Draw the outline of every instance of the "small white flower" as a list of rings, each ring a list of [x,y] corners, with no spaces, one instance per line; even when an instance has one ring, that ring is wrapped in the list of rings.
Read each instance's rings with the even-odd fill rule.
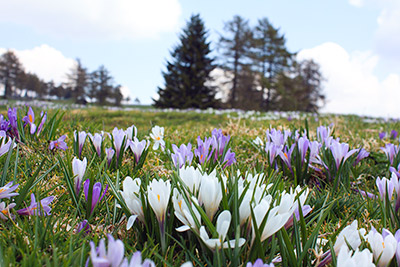
[[[209,175],[203,175],[201,179],[201,183],[199,193],[199,202],[204,205],[206,212],[207,216],[212,220],[214,215],[218,209],[220,203],[222,199],[222,194],[221,185],[217,177],[213,173]]]
[[[180,168],[179,173],[179,175],[182,180],[189,189],[189,190],[192,194],[196,195],[197,192],[200,186],[201,178],[202,180],[202,175],[200,171],[191,166],[189,167],[184,167]]]
[[[150,136],[154,141],[153,150],[157,150],[160,145],[161,145],[162,150],[164,149],[165,145],[165,143],[163,139],[164,137],[164,127],[154,126],[152,129],[152,133],[151,131]]]
[[[175,187],[173,194],[172,200],[174,208],[174,213],[175,215],[184,225],[176,229],[179,232],[187,231],[188,230],[193,229],[197,232],[198,232],[198,228],[190,210],[182,196]],[[192,202],[191,207],[191,208],[198,222],[201,223],[201,216],[199,212],[193,203]],[[192,199],[193,202],[196,199]]]
[[[358,249],[354,252],[353,256],[347,246],[342,246],[339,252],[337,259],[337,267],[357,267],[361,266],[366,267],[373,267],[375,266],[373,262],[373,255],[367,248],[360,252]]]
[[[378,261],[377,264],[379,267],[383,266],[387,266],[394,256],[396,252],[397,242],[395,238],[391,232],[385,229],[382,230],[382,234],[379,233],[372,227],[371,231],[368,234],[367,239],[371,247],[375,261]]]
[[[334,248],[335,253],[337,256],[342,246],[346,244],[346,243],[349,244],[352,249],[355,250],[360,246],[361,242],[361,237],[364,237],[366,232],[364,228],[358,229],[358,221],[354,220],[351,225],[346,226],[339,234],[335,243]]]
[[[169,180],[166,181],[153,179],[148,186],[147,190],[148,192],[148,201],[154,212],[157,218],[160,223],[164,222],[166,210],[168,205],[171,191],[171,187],[170,182]]]
[[[121,191],[121,194],[124,199],[125,202],[130,211],[133,215],[137,215],[140,221],[144,222],[143,204],[142,204],[140,192],[141,181],[140,178],[136,178],[133,180],[130,176],[126,177],[123,183],[123,191]]]
[[[75,190],[77,194],[79,193],[84,175],[86,170],[87,164],[87,160],[85,156],[84,159],[82,161],[75,157],[74,158],[72,162],[72,167],[74,176]]]

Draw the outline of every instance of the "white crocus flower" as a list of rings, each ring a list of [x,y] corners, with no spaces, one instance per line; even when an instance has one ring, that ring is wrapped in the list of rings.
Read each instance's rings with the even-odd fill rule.
[[[375,266],[373,262],[373,255],[367,248],[360,252],[358,249],[354,252],[353,256],[347,246],[342,246],[339,252],[337,259],[337,267],[357,267],[361,266],[366,267],[373,267]]]
[[[180,168],[179,173],[180,178],[189,189],[189,190],[192,194],[196,195],[197,192],[200,186],[201,178],[202,180],[202,175],[200,171],[191,166],[189,167],[184,167]]]
[[[135,125],[133,125],[129,127],[125,130],[126,137],[127,135],[128,140],[133,140],[133,138],[137,136],[137,127],[136,129]]]
[[[128,208],[133,215],[137,215],[139,220],[143,222],[144,222],[143,204],[142,204],[140,192],[141,182],[140,178],[138,178],[132,179],[130,176],[126,177],[123,183],[123,191],[121,191],[121,194]]]
[[[163,141],[164,133],[164,127],[155,126],[152,129],[152,133],[151,131],[150,136],[154,141],[153,149],[156,150],[157,150],[160,145],[161,145],[162,150],[164,150],[165,144],[164,139]]]
[[[291,212],[284,207],[282,209],[279,205],[270,209],[270,205],[271,201],[270,198],[263,198],[259,204],[255,206],[254,210],[255,222],[257,227],[261,234],[261,242],[262,242],[275,233],[281,229],[286,223],[292,214],[294,212]],[[268,216],[266,220],[266,223],[263,229],[260,229],[261,224],[267,214],[268,212]],[[252,225],[253,233],[253,241],[255,237],[255,230],[254,225]],[[282,205],[286,205],[283,202]]]
[[[84,174],[85,174],[86,169],[87,165],[87,160],[85,156],[84,159],[82,161],[75,157],[74,158],[72,162],[72,166],[74,177],[75,191],[77,195],[80,191],[81,186]]]
[[[148,186],[147,190],[148,194],[148,201],[154,212],[159,222],[162,223],[165,221],[165,215],[166,211],[169,201],[171,190],[170,180],[165,181],[153,179]]]
[[[351,225],[346,226],[339,234],[336,240],[334,247],[335,254],[338,255],[339,252],[342,246],[348,244],[354,250],[355,250],[360,246],[361,242],[361,237],[364,237],[366,232],[364,228],[358,229],[358,224],[356,220],[354,220]]]
[[[197,232],[198,232],[198,228],[190,210],[182,196],[178,191],[176,188],[174,188],[172,200],[174,208],[174,212],[175,216],[185,225],[175,229],[179,232],[183,232],[188,230],[193,229]],[[201,216],[199,212],[193,203],[192,202],[191,207],[191,208],[198,222],[201,223]],[[192,199],[193,202],[196,199]]]
[[[103,137],[101,134],[97,133],[94,134],[94,136],[90,133],[88,133],[89,137],[91,140],[99,157],[101,157],[101,148]]]
[[[200,236],[204,243],[211,249],[215,249],[223,247],[224,248],[235,247],[235,244],[236,240],[232,240],[225,242],[224,241],[226,238],[227,232],[228,232],[231,221],[231,213],[227,210],[225,210],[218,216],[216,226],[216,230],[218,234],[218,238],[210,239],[210,238],[207,233],[204,226],[201,226],[200,231]],[[239,247],[244,246],[242,245],[246,242],[244,238],[240,238],[238,244]]]
[[[222,199],[222,194],[221,185],[217,177],[213,174],[202,176],[200,188],[199,193],[199,202],[204,205],[207,215],[212,222],[212,220],[214,215],[218,209],[220,203]]]
[[[374,259],[379,267],[386,266],[390,263],[396,252],[397,246],[397,242],[395,238],[391,232],[385,229],[382,230],[382,234],[378,233],[372,226],[372,228],[367,237],[369,243],[373,252]]]

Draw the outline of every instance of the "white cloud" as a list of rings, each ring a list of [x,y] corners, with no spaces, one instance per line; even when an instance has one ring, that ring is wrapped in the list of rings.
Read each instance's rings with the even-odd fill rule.
[[[400,111],[400,105],[398,105],[398,99],[400,99],[400,75],[392,73],[388,75],[385,79],[381,80],[374,74],[375,68],[379,58],[370,52],[354,52],[350,54],[338,44],[332,43],[325,43],[316,47],[300,51],[298,55],[298,59],[307,59],[311,58],[320,64],[322,73],[327,80],[324,84],[324,90],[327,100],[326,106],[322,109],[325,112],[347,114],[352,114],[387,117],[399,117]]]
[[[364,5],[364,1],[362,0],[349,0],[350,5],[352,5],[356,7],[362,7]]]
[[[2,6],[0,10],[0,21],[10,22],[31,27],[40,32],[48,33],[59,36],[77,38],[125,39],[156,38],[160,33],[174,31],[178,25],[178,20],[181,13],[181,7],[178,0],[74,0],[67,1],[39,0],[34,1],[28,0],[13,0]]]

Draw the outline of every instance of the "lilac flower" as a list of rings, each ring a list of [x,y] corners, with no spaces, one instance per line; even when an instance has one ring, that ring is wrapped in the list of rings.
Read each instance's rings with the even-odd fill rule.
[[[297,206],[294,212],[284,226],[286,230],[287,229],[293,225],[294,218],[296,218],[296,221],[299,221],[300,219],[300,213],[298,209],[298,207]],[[311,206],[307,205],[305,205],[301,207],[302,211],[303,217],[306,217],[312,210]]]
[[[322,146],[322,144],[317,141],[312,141],[314,142],[310,142],[309,146],[310,150],[310,164],[313,163],[323,165],[322,161],[319,155],[319,150]]]
[[[103,136],[101,134],[97,133],[96,132],[94,136],[90,133],[88,133],[88,135],[99,157],[101,157],[102,147]]]
[[[13,191],[17,189],[19,185],[20,184],[17,184],[13,186],[13,182],[9,182],[9,183],[2,187],[0,187],[0,199],[6,198],[10,199],[8,198],[15,196],[20,194],[18,193],[13,193]]]
[[[220,128],[219,130],[215,129],[212,132],[212,146],[214,151],[215,149],[215,159],[216,161],[219,156],[222,156],[224,150],[230,139],[230,138],[229,134],[228,136],[223,135],[222,131]]]
[[[33,111],[31,107],[29,107],[28,111],[27,116],[24,117],[23,120],[25,123],[25,125],[29,125],[30,127],[30,133],[33,134],[36,132],[36,126],[34,122],[35,122],[35,116]]]
[[[76,233],[80,233],[83,229],[84,233],[84,234],[88,234],[90,231],[90,224],[88,223],[88,219],[87,221],[86,219],[79,223],[79,224],[76,231],[78,232]]]
[[[397,240],[397,246],[395,254],[397,263],[399,264],[400,262],[400,229],[398,229],[395,234],[395,237],[394,235],[396,242]]]
[[[266,133],[268,142],[272,142],[273,143],[277,146],[279,147],[283,147],[287,140],[287,139],[291,134],[291,132],[286,130],[285,130],[283,134],[280,130],[272,129],[270,130],[272,131],[267,130]]]
[[[174,144],[172,144],[173,152],[175,153],[171,154],[171,157],[175,167],[183,168],[182,167],[186,164],[184,163],[188,163],[188,165],[191,165],[193,158],[192,146],[189,142],[188,145],[182,144],[181,145],[179,148]]]
[[[391,139],[396,139],[398,135],[398,132],[396,130],[392,130],[391,133]]]
[[[128,140],[133,140],[134,136],[135,138],[137,134],[137,127],[136,129],[135,125],[131,125],[133,126],[128,127],[125,131],[126,136]]]
[[[291,163],[293,150],[294,150],[295,146],[293,143],[289,150],[286,146],[284,149],[285,149],[285,152],[281,151],[278,152],[278,154],[289,169],[292,173],[292,167]]]
[[[319,126],[317,129],[317,139],[319,142],[327,147],[331,146],[330,145],[331,136],[332,130],[329,128],[331,127]]]
[[[115,127],[113,131],[112,132],[113,142],[116,154],[116,161],[118,165],[118,163],[121,151],[125,138],[125,132],[121,129],[119,129]]]
[[[251,262],[248,262],[246,265],[246,267],[274,267],[274,264],[273,263],[267,264],[262,261],[262,259],[258,258],[260,259],[257,259],[254,263],[253,265]]]
[[[381,147],[382,151],[383,150],[390,162],[390,165],[393,165],[394,159],[397,155],[399,152],[399,147],[394,145],[394,144],[389,143],[384,146],[386,147]]]
[[[11,127],[9,133],[10,137],[15,137],[18,142],[19,140],[19,136],[17,120],[17,109],[15,108],[11,109],[10,107],[8,111],[8,116],[9,122]]]
[[[195,149],[194,154],[198,157],[200,164],[202,164],[210,159],[214,151],[214,149],[211,150],[211,152],[210,152],[210,148],[212,144],[212,138],[205,138],[205,139],[204,143],[203,140],[198,135],[197,141],[198,147]]]
[[[47,112],[43,114],[43,112],[42,110],[41,115],[42,119],[40,124],[39,125],[37,129],[37,135],[38,137],[41,132],[43,128],[45,122],[47,118]]]
[[[129,267],[155,267],[155,263],[149,259],[145,259],[143,263],[142,262],[142,258],[141,253],[140,251],[136,251],[132,256],[131,261],[130,259]],[[128,265],[128,261],[126,258],[121,266],[121,267],[125,266],[127,267]]]
[[[7,139],[6,132],[2,130],[0,130],[0,138],[1,142],[0,147],[0,156],[4,155],[5,154],[9,151],[11,147],[12,141],[9,137],[7,143],[6,141]],[[14,143],[13,149],[16,145]]]
[[[133,152],[136,163],[137,164],[138,164],[141,156],[143,152],[147,146],[145,139],[144,141],[143,139],[140,143],[139,140],[135,137],[134,136],[133,141],[129,140],[128,139],[128,144],[132,151]]]
[[[20,215],[27,215],[31,216],[32,215],[43,216],[50,215],[51,207],[48,205],[54,200],[55,196],[50,196],[43,199],[39,202],[39,206],[35,198],[34,194],[32,192],[31,197],[31,203],[29,207],[18,210],[17,213]]]
[[[265,146],[265,150],[268,156],[270,166],[272,166],[277,156],[282,151],[282,147],[278,147],[278,146],[271,142],[267,142]]]
[[[330,148],[335,161],[337,170],[338,170],[340,165],[345,163],[345,162],[350,156],[356,152],[357,152],[357,149],[353,149],[349,151],[349,145],[346,143],[340,143],[336,140],[332,140],[331,146]]]
[[[230,166],[231,165],[236,162],[235,153],[230,151],[232,150],[229,148],[226,153],[223,161],[223,169],[225,169],[225,168]]]
[[[369,152],[367,152],[364,148],[360,148],[358,151],[357,157],[353,165],[355,166],[356,165],[363,159],[368,157],[369,156]]]
[[[107,184],[101,196],[100,196],[102,188],[102,184],[100,182],[96,182],[93,186],[92,191],[91,211],[90,215],[91,214],[92,214],[94,210],[97,205],[102,199],[106,193],[107,189],[108,189],[108,185]],[[86,201],[88,201],[89,190],[90,184],[90,179],[87,179],[84,183],[84,192]]]
[[[54,141],[50,141],[49,149],[51,150],[56,149],[60,149],[65,151],[68,147],[64,140],[66,139],[66,135],[62,135],[62,136],[58,138],[58,139]]]
[[[300,154],[301,164],[303,164],[304,163],[306,154],[308,149],[310,145],[310,141],[306,138],[308,137],[300,137],[297,142],[298,146],[298,150]]]
[[[75,190],[76,194],[79,195],[83,178],[86,171],[87,164],[87,160],[86,157],[82,160],[80,160],[77,158],[75,156],[72,162],[72,166],[74,178]]]
[[[79,158],[81,158],[81,155],[83,148],[87,135],[87,133],[83,131],[76,133],[76,131],[74,131],[74,138],[75,144],[77,141],[79,148]]]
[[[381,179],[378,177],[376,180],[376,185],[380,194],[382,200],[383,200],[387,199],[386,198],[387,195],[390,202],[391,199],[393,194],[394,187],[394,185],[391,181],[384,177]]]
[[[7,206],[6,205],[4,202],[1,202],[0,205],[0,219],[4,220],[8,220],[8,218],[14,219],[15,216],[11,214],[10,213],[10,209],[14,208],[16,204],[14,203],[12,203]]]
[[[383,140],[381,139],[385,138],[386,134],[386,132],[380,132],[379,135],[380,140]]]
[[[114,149],[110,148],[106,148],[105,150],[107,159],[108,167],[110,166],[112,159],[115,153]]]

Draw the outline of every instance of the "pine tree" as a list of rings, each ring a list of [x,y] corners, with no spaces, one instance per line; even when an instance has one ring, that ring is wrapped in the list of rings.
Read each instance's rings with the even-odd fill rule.
[[[203,22],[198,14],[192,15],[185,28],[180,36],[180,44],[171,52],[172,60],[167,62],[166,71],[162,73],[165,81],[165,88],[158,88],[159,99],[154,101],[154,106],[163,108],[167,107],[180,108],[202,108],[214,107],[218,104],[215,98],[215,92],[214,88],[210,86],[209,82],[211,81],[210,73],[214,69],[213,60],[209,55],[210,51],[210,44],[207,40],[207,32]]]
[[[251,76],[245,74],[249,65],[249,59],[248,57],[251,44],[251,39],[252,33],[248,24],[248,21],[239,16],[234,16],[233,20],[225,23],[224,28],[226,32],[226,36],[220,36],[219,47],[222,51],[223,62],[221,66],[232,79],[231,83],[232,87],[230,94],[229,101],[231,107],[236,107],[241,101],[240,95],[253,88],[248,87],[249,82],[248,78]]]
[[[264,108],[268,110],[272,108],[272,100],[274,91],[276,91],[278,74],[288,69],[292,61],[293,54],[288,51],[285,45],[285,37],[279,33],[279,29],[274,28],[267,18],[263,18],[258,21],[258,25],[255,27],[253,40],[251,57],[254,63],[255,70],[259,73],[261,89],[262,93],[267,92]],[[262,98],[261,101],[265,101]]]
[[[88,86],[88,78],[87,69],[83,67],[83,66],[80,61],[80,59],[77,59],[77,63],[74,69],[71,70],[71,73],[66,76],[68,76],[69,82],[68,87],[71,88],[72,92],[71,94],[74,99],[76,103],[85,104],[86,102],[86,98]]]
[[[7,52],[3,54],[0,58],[0,80],[4,87],[4,98],[8,98],[12,97],[13,89],[20,86],[22,82],[21,78],[24,73],[23,67],[18,58],[12,51],[8,50]]]

